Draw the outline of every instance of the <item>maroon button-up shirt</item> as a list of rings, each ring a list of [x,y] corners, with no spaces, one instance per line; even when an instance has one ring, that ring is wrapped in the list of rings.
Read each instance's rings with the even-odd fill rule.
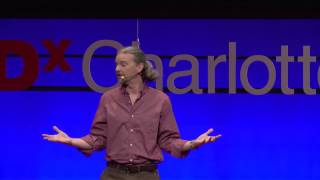
[[[104,150],[106,147],[106,161],[115,161],[119,163],[126,163],[139,164],[148,161],[154,161],[159,162],[163,161],[162,150],[168,152],[175,157],[181,158],[187,155],[189,151],[182,151],[182,148],[187,141],[180,139],[179,132],[169,97],[161,91],[145,85],[140,96],[132,106],[129,95],[123,87],[117,87],[106,92],[102,95],[100,101],[91,129],[90,134],[81,138],[93,147],[90,150],[78,149],[89,157],[95,151]]]

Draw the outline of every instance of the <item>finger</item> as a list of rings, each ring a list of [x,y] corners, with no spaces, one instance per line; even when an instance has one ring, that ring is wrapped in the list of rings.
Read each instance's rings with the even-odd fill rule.
[[[45,138],[49,138],[54,136],[55,135],[43,134],[41,135]]]
[[[208,135],[214,131],[211,127],[205,134]]]
[[[213,136],[211,137],[210,138],[210,142],[213,142],[217,139]]]
[[[43,136],[43,139],[48,140],[49,140],[49,141],[53,139],[51,136]]]
[[[217,139],[221,137],[223,136],[221,134],[217,134],[219,135],[214,136],[216,140]]]
[[[43,137],[43,139],[48,140],[49,140],[49,137]]]
[[[214,142],[215,141],[223,135],[218,134],[220,135],[215,136],[211,136],[210,138],[210,142]]]
[[[53,128],[56,132],[61,133],[63,132],[56,126],[53,126]]]
[[[55,135],[42,134],[43,138],[50,138],[54,136]]]
[[[205,143],[208,143],[209,142],[211,138],[209,137],[208,136],[205,140]]]

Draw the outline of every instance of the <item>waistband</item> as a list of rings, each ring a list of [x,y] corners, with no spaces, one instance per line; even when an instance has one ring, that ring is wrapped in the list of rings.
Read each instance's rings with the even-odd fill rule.
[[[121,170],[126,172],[127,173],[138,173],[144,171],[150,172],[154,172],[157,171],[157,164],[144,164],[140,165],[130,164],[123,164],[112,161],[111,162],[107,162],[108,167],[109,167]]]

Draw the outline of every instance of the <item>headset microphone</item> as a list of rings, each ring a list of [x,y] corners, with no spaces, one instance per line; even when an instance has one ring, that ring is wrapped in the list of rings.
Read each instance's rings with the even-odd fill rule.
[[[120,78],[122,83],[127,83],[131,80],[133,79],[138,75],[140,74],[138,73],[135,74],[131,76],[129,76],[121,75]]]

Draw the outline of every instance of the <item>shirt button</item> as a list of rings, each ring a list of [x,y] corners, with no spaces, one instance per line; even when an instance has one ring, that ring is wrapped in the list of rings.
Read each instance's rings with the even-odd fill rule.
[[[133,162],[133,159],[129,159],[130,162]]]
[[[131,117],[134,118],[134,115],[132,113]]]
[[[130,147],[134,146],[132,145],[134,144],[130,144]]]
[[[130,132],[134,132],[134,130],[132,129],[130,129]]]

